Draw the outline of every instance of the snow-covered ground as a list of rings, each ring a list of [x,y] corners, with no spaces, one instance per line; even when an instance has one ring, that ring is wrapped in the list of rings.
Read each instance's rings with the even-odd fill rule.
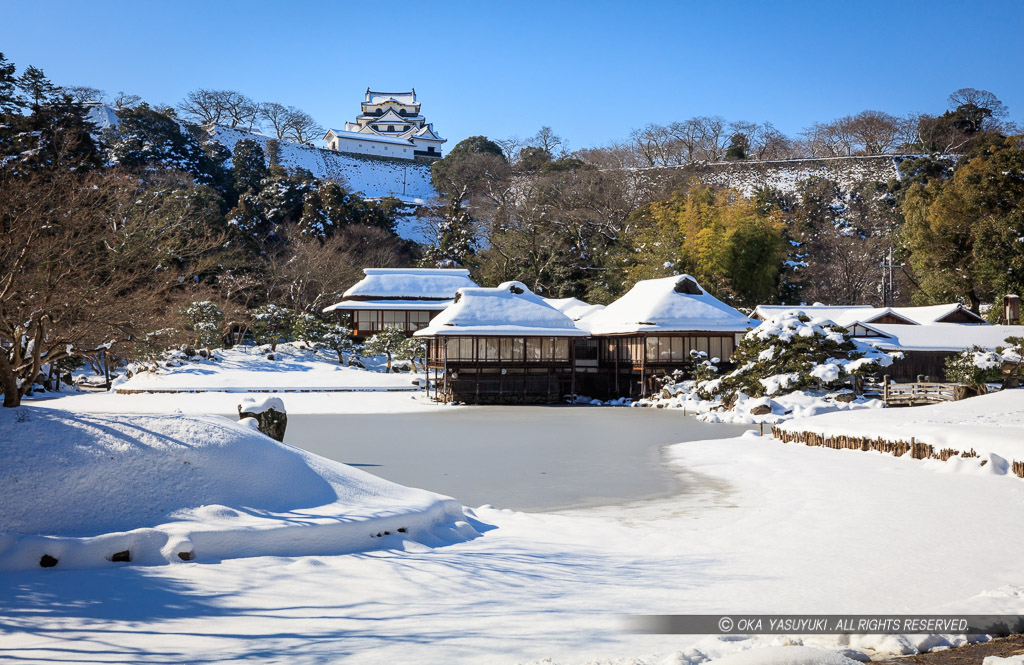
[[[1006,459],[1024,460],[1024,390],[1006,390],[955,402],[912,408],[895,408],[869,413],[845,412],[831,413],[812,418],[797,418],[781,424],[782,429],[796,432],[809,431],[825,436],[842,435],[908,441],[913,437],[917,442],[929,444],[936,449],[950,448],[960,451],[975,450],[984,460],[988,454],[996,454]]]
[[[829,662],[821,653],[790,650],[743,654],[749,648],[788,644],[896,653],[963,640],[963,636],[732,638],[625,633],[623,615],[654,613],[773,612],[1024,613],[1024,580],[1015,554],[1024,546],[1024,522],[1006,518],[1024,507],[1024,481],[1011,475],[976,474],[960,466],[867,453],[783,444],[750,434],[740,438],[675,445],[666,454],[684,483],[703,490],[629,505],[545,514],[518,513],[485,506],[466,512],[481,537],[434,548],[380,549],[358,554],[302,556],[289,552],[186,565],[134,566],[105,563],[87,570],[33,569],[0,574],[0,657],[45,660],[119,662],[225,660],[386,663],[403,662],[488,663],[540,662],[567,663],[701,663],[727,655],[739,662]],[[1008,392],[1009,406],[986,397],[964,401],[990,417],[1024,417],[1024,405]],[[893,411],[850,414],[869,423]],[[45,411],[32,408],[35,423]]]
[[[288,392],[313,390],[330,391],[375,391],[380,390],[413,391],[418,389],[415,379],[422,378],[422,374],[402,373],[385,373],[378,358],[365,359],[368,369],[341,365],[335,352],[327,350],[313,350],[291,343],[278,345],[272,352],[269,346],[241,346],[216,350],[212,359],[182,361],[160,366],[156,371],[140,371],[127,380],[116,382],[115,391],[124,394],[143,392],[243,392],[266,391]]]
[[[280,165],[290,169],[300,168],[310,171],[315,177],[339,181],[349,192],[361,192],[364,196],[374,198],[390,196],[412,204],[422,204],[437,196],[430,181],[431,165],[410,160],[364,157],[280,140]],[[213,133],[216,140],[233,152],[235,144],[241,139],[251,139],[264,146],[271,137],[258,133],[252,133],[245,130],[216,126]]]
[[[62,569],[107,566],[120,557],[142,565],[186,561],[213,561],[240,556],[321,554],[411,547],[422,551],[423,543],[440,544],[475,536],[456,501],[428,492],[399,486],[358,470],[276,442],[254,430],[253,418],[237,423],[217,416],[99,416],[30,407],[0,410],[0,434],[5,462],[0,472],[0,571],[39,568],[46,556]]]

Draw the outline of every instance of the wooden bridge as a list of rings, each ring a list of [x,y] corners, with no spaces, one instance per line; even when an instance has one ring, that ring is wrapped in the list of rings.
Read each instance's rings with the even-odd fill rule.
[[[933,404],[943,402],[957,401],[966,398],[972,394],[969,388],[965,384],[953,383],[920,382],[914,383],[892,383],[886,380],[883,384],[883,399],[889,405],[902,405],[911,406]]]

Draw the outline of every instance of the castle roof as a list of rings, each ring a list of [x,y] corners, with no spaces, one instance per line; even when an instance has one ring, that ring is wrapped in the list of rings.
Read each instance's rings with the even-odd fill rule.
[[[405,105],[417,105],[415,89],[405,92],[391,92],[373,91],[368,88],[365,94],[365,103],[372,104],[382,104],[390,101]]]

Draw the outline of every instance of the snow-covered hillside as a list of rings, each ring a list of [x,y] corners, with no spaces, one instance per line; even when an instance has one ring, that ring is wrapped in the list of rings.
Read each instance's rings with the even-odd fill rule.
[[[422,204],[437,195],[430,182],[430,165],[406,160],[358,156],[299,144],[281,140],[280,164],[287,168],[300,168],[308,170],[316,177],[335,181],[353,192],[360,192],[365,196],[371,198],[390,196],[412,204]],[[233,152],[235,144],[241,139],[252,139],[263,145],[272,138],[263,134],[219,126],[214,126],[213,135],[217,141]]]

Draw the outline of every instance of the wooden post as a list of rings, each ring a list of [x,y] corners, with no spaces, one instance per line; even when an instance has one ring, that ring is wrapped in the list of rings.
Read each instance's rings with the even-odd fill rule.
[[[575,388],[576,371],[575,356],[576,342],[576,338],[568,338],[570,370],[571,368],[570,393],[575,401],[576,386]]]

